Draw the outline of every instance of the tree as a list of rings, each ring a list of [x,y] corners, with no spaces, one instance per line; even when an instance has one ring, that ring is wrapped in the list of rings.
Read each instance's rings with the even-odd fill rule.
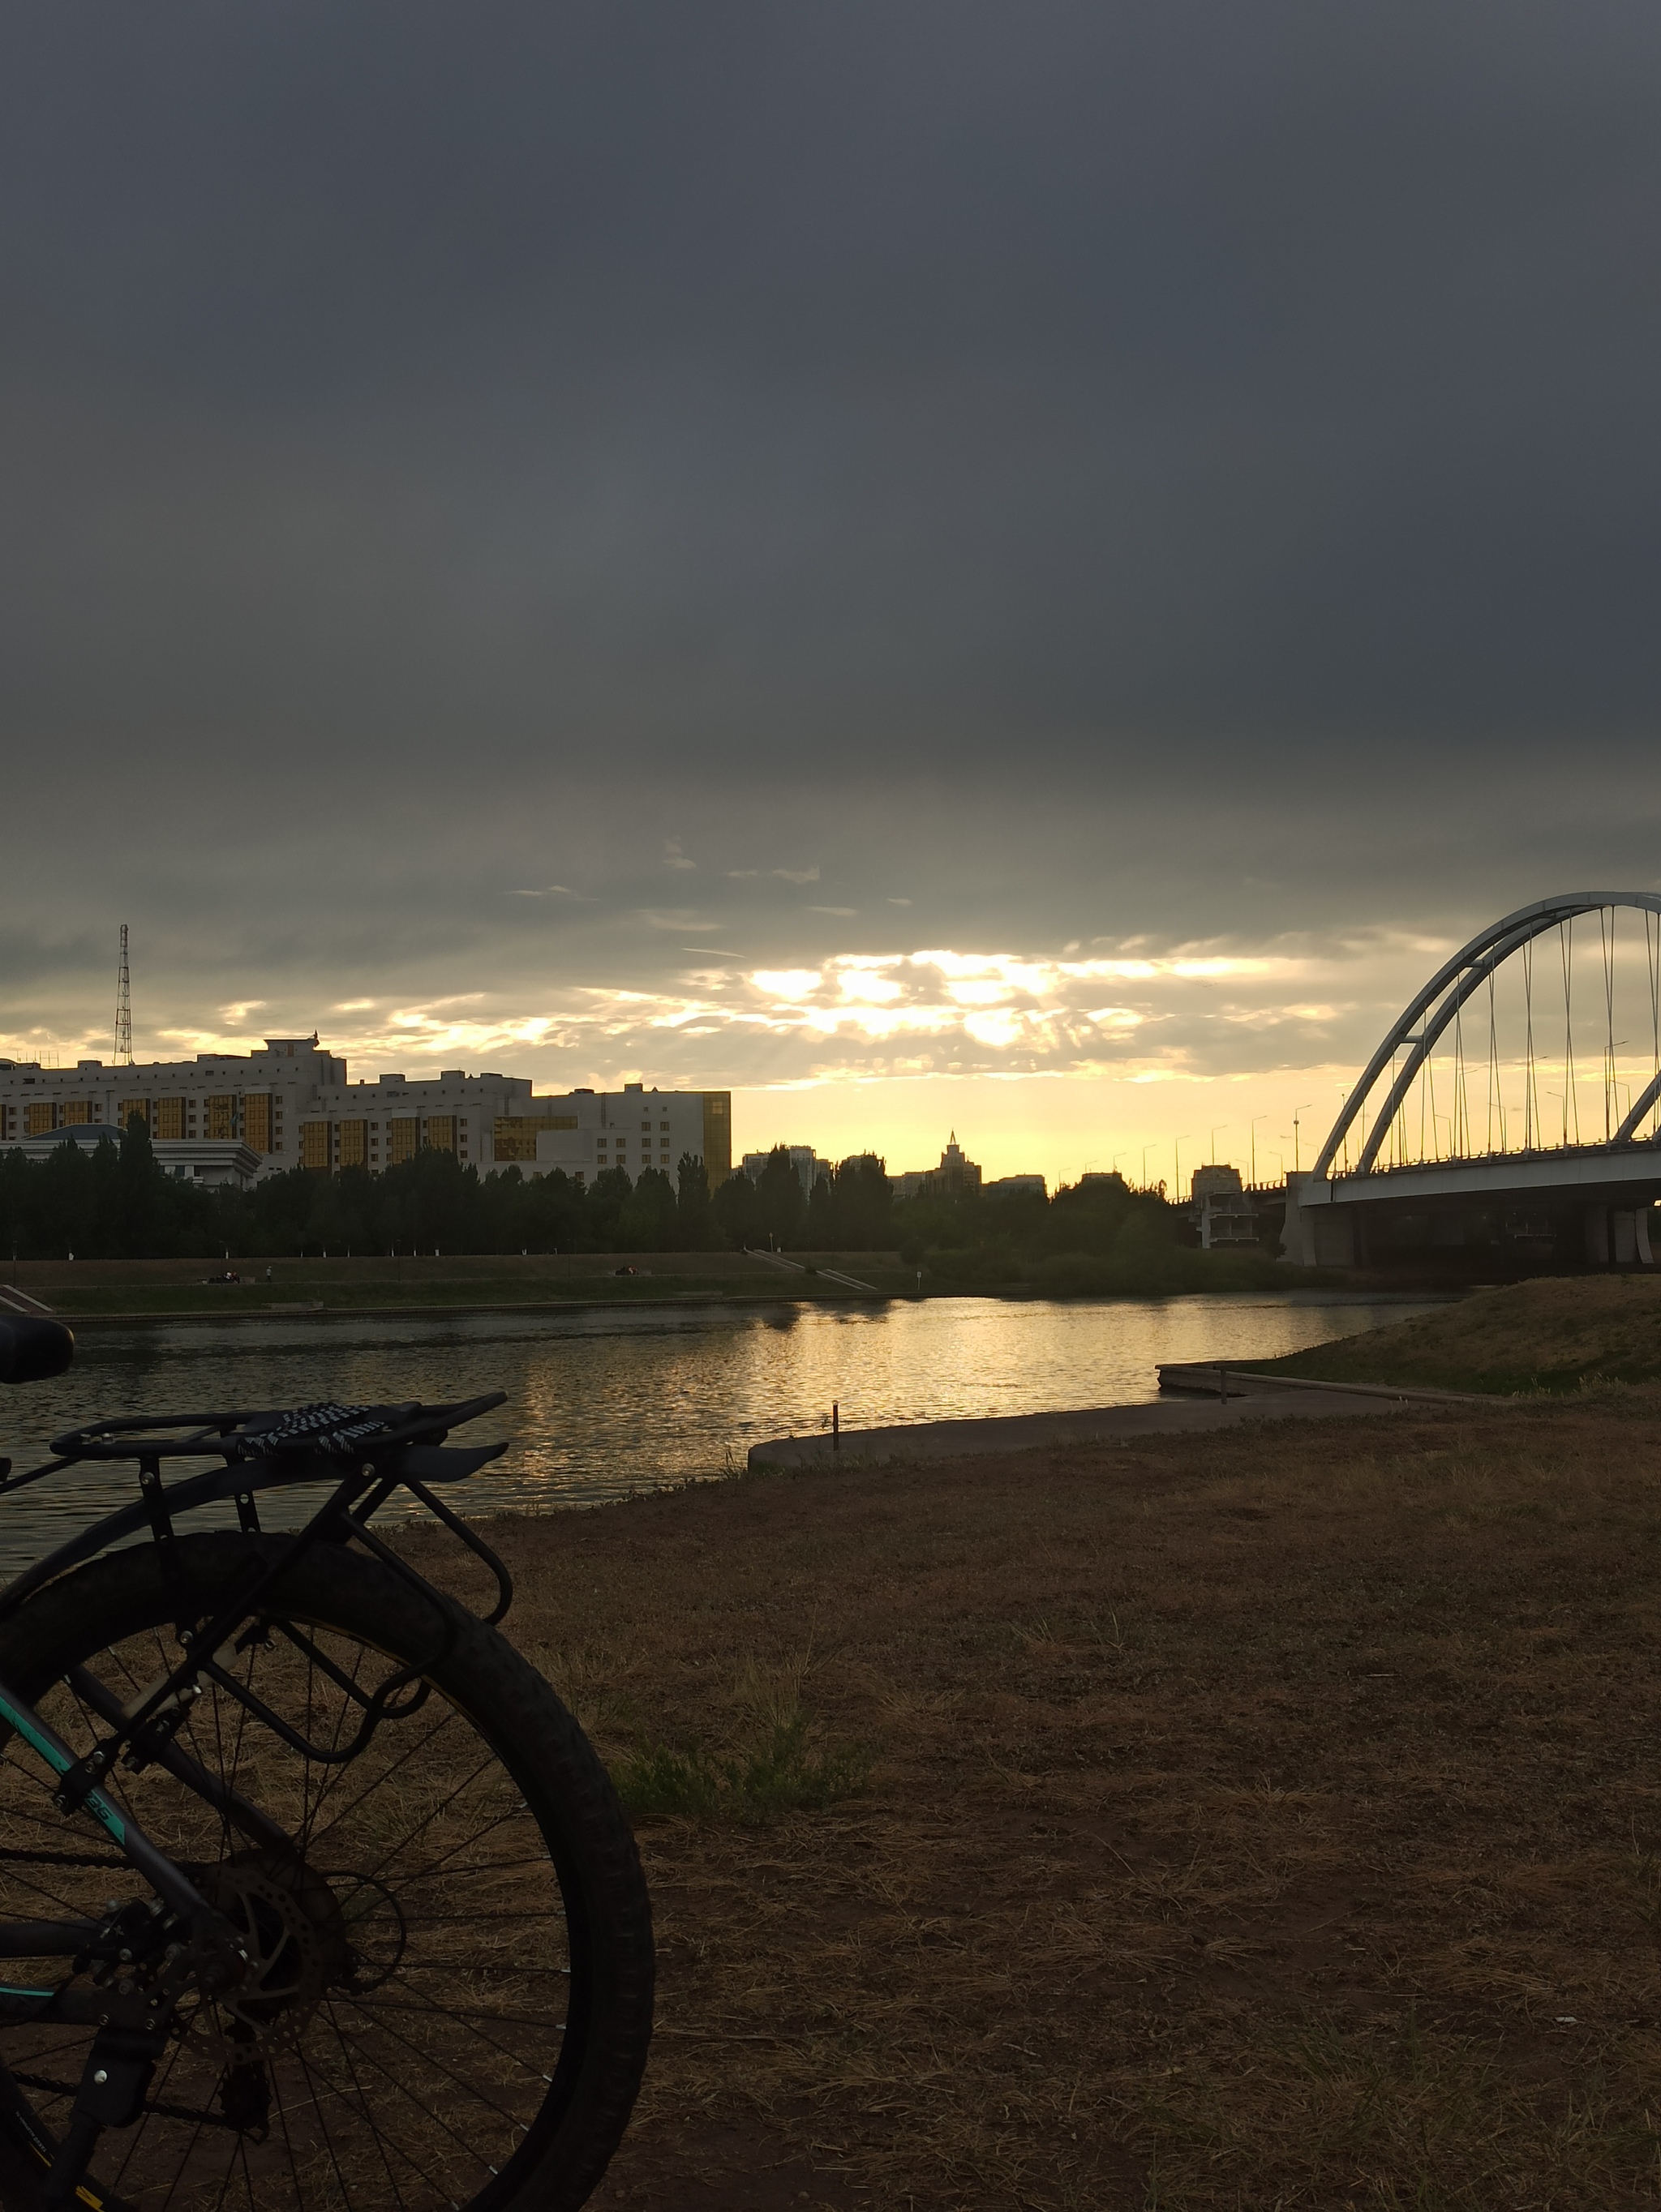
[[[590,1249],[605,1251],[620,1249],[621,1219],[624,1208],[631,1194],[632,1186],[627,1170],[620,1166],[599,1171],[588,1192],[587,1230]]]
[[[657,1170],[645,1169],[620,1210],[618,1224],[619,1248],[628,1250],[662,1252],[671,1249],[677,1227],[676,1197],[666,1175]]]
[[[66,1137],[41,1164],[36,1181],[37,1204],[43,1221],[51,1223],[50,1237],[58,1248],[57,1257],[70,1251],[86,1258],[100,1255],[109,1224],[96,1219],[90,1163],[73,1139]]]
[[[678,1166],[677,1225],[676,1243],[678,1249],[696,1250],[710,1249],[718,1240],[707,1174],[703,1162],[689,1152],[683,1154]]]
[[[756,1185],[764,1231],[780,1250],[799,1242],[798,1233],[806,1223],[806,1202],[800,1181],[786,1147],[776,1146],[770,1154]]]
[[[762,1211],[756,1188],[747,1174],[739,1171],[731,1175],[715,1191],[711,1206],[717,1225],[730,1247],[741,1249],[761,1242],[764,1233]]]
[[[837,1243],[843,1249],[871,1250],[886,1249],[892,1242],[893,1188],[886,1175],[885,1159],[866,1153],[843,1161],[836,1170],[832,1186]]]
[[[116,1211],[113,1248],[119,1256],[135,1258],[161,1256],[160,1185],[163,1180],[156,1163],[145,1117],[136,1112],[129,1115],[121,1138],[115,1182]]]
[[[817,1176],[808,1200],[804,1234],[807,1247],[818,1250],[842,1248],[844,1241],[839,1235],[840,1219],[831,1176]]]

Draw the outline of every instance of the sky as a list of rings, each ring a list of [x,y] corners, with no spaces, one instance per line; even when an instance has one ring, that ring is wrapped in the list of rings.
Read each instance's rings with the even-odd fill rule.
[[[1552,891],[1661,884],[1656,720],[1661,699],[1661,18],[1652,5],[1163,0],[1157,4],[0,4],[0,1053],[109,1055],[118,926],[131,926],[135,1044],[142,1059],[317,1030],[363,1074],[466,1065],[574,1084],[731,1087],[740,1146],[785,1140],[928,1164],[952,1130],[989,1170],[1171,1177],[1200,1156],[1290,1164],[1420,981],[1488,920]]]

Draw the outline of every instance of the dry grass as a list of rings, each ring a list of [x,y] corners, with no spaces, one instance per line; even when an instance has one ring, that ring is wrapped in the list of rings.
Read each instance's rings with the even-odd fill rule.
[[[1656,1604],[1661,1394],[1630,1392],[1517,1409],[1278,1427],[904,1469],[746,1480],[514,1528],[518,1634],[563,1682],[614,1760],[648,1741],[720,1747],[739,1742],[770,1697],[809,1714],[820,1742],[877,1747],[863,1796],[754,1830],[718,1819],[648,1823],[641,1831],[661,1939],[660,2031],[637,2123],[597,2203],[663,2212],[688,2207],[1081,2208],[1610,2208],[1661,2199],[1661,1625]]]
[[[1639,1382],[1661,1379],[1661,1279],[1628,1275],[1538,1279],[1476,1293],[1456,1305],[1262,1364],[1302,1376],[1506,1392],[1574,1390],[1591,1383]]]

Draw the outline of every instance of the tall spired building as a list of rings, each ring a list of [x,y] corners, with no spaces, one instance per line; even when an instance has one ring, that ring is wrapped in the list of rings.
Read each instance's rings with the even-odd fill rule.
[[[980,1165],[970,1160],[958,1145],[953,1129],[936,1169],[905,1172],[891,1178],[896,1199],[924,1195],[955,1198],[981,1190],[983,1173]]]

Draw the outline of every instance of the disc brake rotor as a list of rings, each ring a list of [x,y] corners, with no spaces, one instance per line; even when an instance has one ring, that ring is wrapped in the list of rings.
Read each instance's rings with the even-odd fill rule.
[[[308,1868],[270,1852],[252,1850],[234,1855],[204,1874],[200,1884],[204,1896],[234,1927],[250,1960],[250,1970],[239,1987],[198,2006],[185,2027],[188,2036],[228,2066],[246,2065],[252,2055],[269,2056],[296,2046],[328,1987],[342,1978],[349,1956],[338,1902],[328,1882]]]

